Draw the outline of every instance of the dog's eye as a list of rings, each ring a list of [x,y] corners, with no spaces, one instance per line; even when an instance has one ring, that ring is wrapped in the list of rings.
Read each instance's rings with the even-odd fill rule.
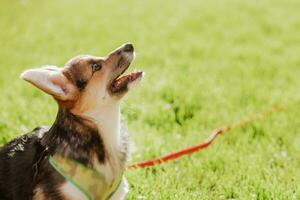
[[[102,65],[97,63],[94,63],[91,65],[92,69],[93,72],[100,70],[102,67]]]

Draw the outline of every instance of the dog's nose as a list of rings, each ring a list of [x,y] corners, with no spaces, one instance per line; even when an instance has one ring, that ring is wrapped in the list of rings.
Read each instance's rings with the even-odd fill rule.
[[[125,52],[133,52],[134,50],[134,48],[132,44],[130,43],[128,43],[124,45],[123,50]]]

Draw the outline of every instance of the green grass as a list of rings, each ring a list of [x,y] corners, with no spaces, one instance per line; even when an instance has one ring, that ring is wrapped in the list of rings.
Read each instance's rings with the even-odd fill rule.
[[[197,143],[205,139],[213,129],[262,110],[274,104],[290,102],[298,98],[300,89],[300,0],[269,0],[251,1],[233,0],[223,1],[187,0],[176,3],[170,0],[162,1],[70,1],[61,0],[47,1],[13,1],[3,0],[0,4],[0,93],[0,145],[14,137],[39,125],[53,123],[57,109],[55,102],[50,98],[18,78],[19,74],[25,69],[46,64],[62,65],[70,58],[78,54],[86,53],[104,55],[127,40],[133,42],[139,55],[133,65],[146,71],[147,75],[142,85],[128,95],[122,109],[134,146],[132,161],[138,161],[150,158]],[[223,199],[300,199],[300,105],[298,104],[263,121],[258,121],[232,131],[221,137],[207,150],[155,168],[139,170],[132,170],[125,172],[131,187],[128,199]]]

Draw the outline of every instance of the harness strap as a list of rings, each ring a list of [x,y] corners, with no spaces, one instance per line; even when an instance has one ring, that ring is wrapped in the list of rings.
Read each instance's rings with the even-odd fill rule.
[[[49,158],[49,162],[54,169],[59,173],[68,181],[85,195],[88,200],[105,200],[110,198],[120,186],[122,176],[120,176],[113,181],[112,183],[108,183],[104,175],[100,172],[94,169],[84,165],[75,160],[57,155],[55,155]]]

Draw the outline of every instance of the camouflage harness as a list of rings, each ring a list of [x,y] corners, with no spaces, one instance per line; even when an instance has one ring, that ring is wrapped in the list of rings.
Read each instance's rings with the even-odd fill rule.
[[[54,169],[60,174],[68,181],[77,188],[85,195],[88,200],[106,200],[111,198],[111,197],[119,187],[122,179],[122,175],[117,178],[111,183],[106,180],[104,175],[100,172],[86,166],[72,159],[64,157],[57,155],[55,155],[49,158],[49,162]]]

